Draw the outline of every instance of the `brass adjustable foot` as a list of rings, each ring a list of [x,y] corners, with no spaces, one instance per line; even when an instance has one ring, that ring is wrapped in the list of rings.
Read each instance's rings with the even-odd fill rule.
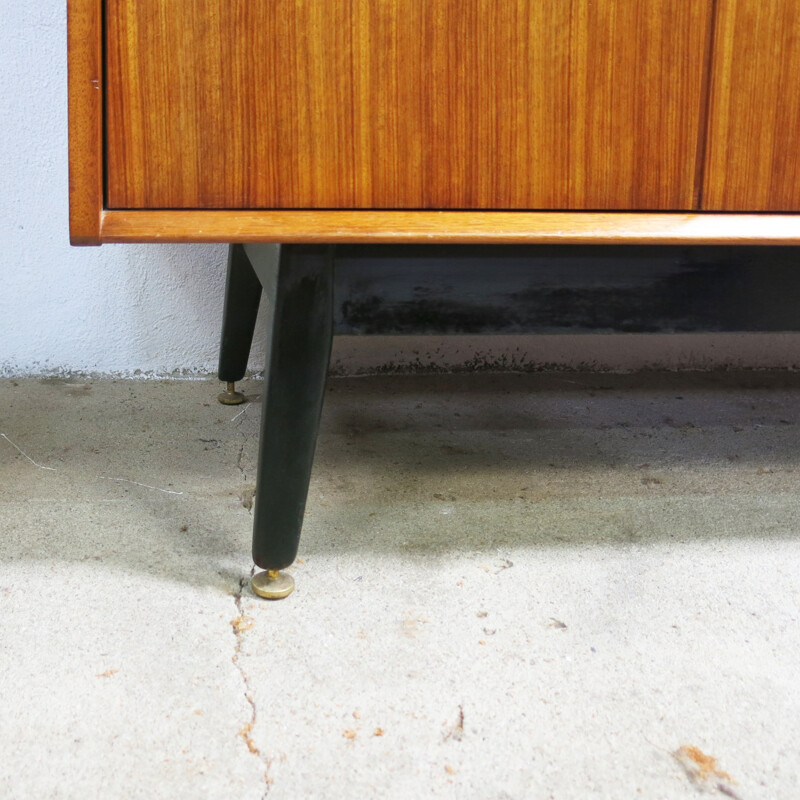
[[[286,598],[294,589],[295,583],[291,575],[275,570],[267,570],[253,576],[251,580],[251,587],[256,594],[261,597],[272,600]]]
[[[218,399],[219,402],[226,405],[237,405],[243,403],[245,399],[243,394],[235,390],[235,382],[227,382],[226,391],[219,394]]]

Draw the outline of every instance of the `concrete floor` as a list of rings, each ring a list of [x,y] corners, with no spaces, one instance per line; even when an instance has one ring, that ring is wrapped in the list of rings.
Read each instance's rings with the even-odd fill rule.
[[[261,383],[243,384],[253,403],[233,410],[216,404],[217,382],[0,380],[0,704],[0,797],[7,798],[634,798],[683,798],[698,795],[776,800],[800,797],[800,378],[786,374],[602,376],[565,374],[342,378],[330,382],[293,595],[274,604],[250,593],[248,488],[254,486]]]

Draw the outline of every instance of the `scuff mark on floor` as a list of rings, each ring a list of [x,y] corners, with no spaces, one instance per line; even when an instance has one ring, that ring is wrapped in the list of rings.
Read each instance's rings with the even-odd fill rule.
[[[247,412],[251,404],[251,403],[248,402],[241,411],[240,411],[232,418],[231,418],[230,422],[234,422]]]
[[[105,672],[97,674],[96,677],[101,678],[106,678],[110,677],[119,672],[119,668],[113,668],[105,671]]]
[[[449,739],[460,741],[463,739],[464,731],[464,714],[463,705],[458,705],[458,714],[455,723],[451,725],[443,737],[446,742]]]
[[[239,493],[239,499],[243,507],[248,511],[252,510],[255,496],[256,488],[254,485],[244,484]]]
[[[729,774],[718,768],[717,759],[706,754],[697,747],[690,745],[683,745],[671,754],[680,765],[693,785],[701,792],[715,791],[725,796],[740,800],[740,796],[733,790],[731,784],[735,783]]]
[[[231,621],[231,625],[237,635],[245,631],[253,628],[255,622],[253,618],[245,615],[240,615],[240,616]]]
[[[4,439],[22,455],[26,459],[37,468],[50,471],[57,471],[56,468],[44,466],[38,463],[28,455],[17,445],[4,433],[0,433],[0,438]]]
[[[166,494],[177,495],[183,495],[185,492],[166,489],[143,483],[125,478],[119,478],[99,475],[95,475],[95,479],[123,483],[127,483],[161,492]],[[42,465],[37,462],[26,453],[4,433],[0,433],[0,437],[10,444],[13,447],[28,461],[34,466],[39,469],[49,471],[60,471],[56,468]]]
[[[166,494],[177,495],[183,495],[185,492],[166,489],[123,478],[119,478],[97,475],[96,478],[99,479],[123,483],[127,483],[161,492]]]
[[[244,742],[250,753],[259,758],[264,767],[264,777],[265,789],[262,795],[262,800],[268,797],[271,786],[271,779],[269,774],[271,760],[261,753],[252,737],[252,732],[257,720],[257,709],[250,681],[240,661],[243,633],[254,626],[254,619],[244,614],[242,603],[242,595],[245,585],[256,571],[254,566],[249,576],[240,578],[238,588],[234,595],[234,600],[238,614],[237,618],[230,623],[235,636],[235,651],[231,661],[237,669],[244,685],[244,696],[250,708],[250,718],[243,727],[239,730],[238,735]]]

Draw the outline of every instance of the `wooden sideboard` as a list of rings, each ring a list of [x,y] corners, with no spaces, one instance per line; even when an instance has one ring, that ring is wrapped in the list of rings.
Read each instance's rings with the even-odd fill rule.
[[[269,298],[269,326],[254,523],[253,558],[265,571],[252,584],[262,596],[286,596],[292,581],[278,571],[292,563],[298,547],[330,352],[335,243],[652,243],[800,244],[800,2],[794,0],[171,0],[68,0],[70,135],[70,222],[72,243],[195,241],[236,243],[230,250],[219,377],[229,383],[228,402],[245,371],[262,287]]]
[[[75,244],[129,241],[310,242],[511,242],[800,243],[800,135],[800,2],[789,0],[301,0],[68,0],[69,44],[71,237]]]

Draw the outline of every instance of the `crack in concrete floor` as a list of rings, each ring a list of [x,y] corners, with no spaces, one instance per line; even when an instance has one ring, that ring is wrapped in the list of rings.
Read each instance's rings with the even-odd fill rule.
[[[246,616],[242,604],[242,594],[248,581],[255,574],[255,567],[252,567],[249,577],[240,577],[238,590],[234,595],[234,600],[238,616],[231,624],[235,638],[235,650],[232,661],[241,677],[244,688],[244,696],[251,710],[250,720],[240,730],[238,735],[244,742],[249,752],[258,758],[263,765],[265,789],[262,800],[268,797],[271,785],[270,771],[271,760],[261,753],[252,736],[258,717],[258,711],[251,682],[241,662],[242,650],[242,639],[244,632],[252,627],[252,618]]]

